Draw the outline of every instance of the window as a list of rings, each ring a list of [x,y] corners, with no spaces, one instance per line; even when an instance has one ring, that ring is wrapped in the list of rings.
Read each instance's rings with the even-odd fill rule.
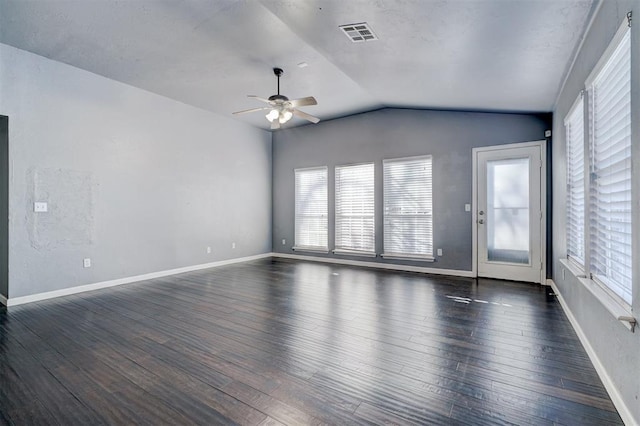
[[[567,205],[566,209],[567,257],[584,269],[585,263],[585,227],[584,223],[585,207],[585,186],[584,175],[585,171],[584,138],[584,106],[582,93],[565,119],[564,123],[566,131],[567,151]]]
[[[327,185],[327,167],[300,169],[295,169],[295,249],[302,249],[324,251],[328,251],[328,208]]]
[[[387,160],[383,161],[384,185],[384,256],[391,257],[410,257],[433,258],[432,180],[432,156],[424,156],[401,159]]]
[[[630,53],[630,35],[629,28],[623,27],[597,67],[587,81],[590,106],[590,204],[589,221],[590,251],[589,255],[591,276],[594,280],[605,286],[630,306],[632,290],[631,166]]]
[[[358,165],[336,166],[335,174],[335,252],[345,252],[353,254],[375,254],[374,190],[374,163],[367,163]]]

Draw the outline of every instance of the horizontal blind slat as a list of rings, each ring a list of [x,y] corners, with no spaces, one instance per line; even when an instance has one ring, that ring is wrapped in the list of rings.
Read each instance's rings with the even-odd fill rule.
[[[335,248],[339,250],[345,250],[371,252],[375,252],[375,219],[374,188],[374,163],[340,166],[335,167]]]
[[[570,112],[565,120],[567,145],[567,204],[566,215],[567,225],[566,229],[567,235],[567,255],[573,258],[579,265],[584,266],[584,259],[585,245],[584,238],[585,229],[584,218],[585,211],[584,192],[584,165],[585,161],[584,154],[584,104],[581,99]]]
[[[294,246],[301,248],[324,250],[328,250],[328,209],[327,186],[327,167],[322,168],[295,170],[295,225]]]
[[[432,156],[423,156],[421,157],[390,160],[385,160],[383,164],[384,226],[383,230],[384,252],[396,255],[419,256],[433,256],[432,179]]]
[[[631,148],[630,125],[631,121],[630,96],[630,47],[629,30],[589,88],[592,104],[590,128],[592,132],[591,154],[592,160],[589,201],[590,262],[592,274],[626,302],[631,303],[632,264],[631,213]]]

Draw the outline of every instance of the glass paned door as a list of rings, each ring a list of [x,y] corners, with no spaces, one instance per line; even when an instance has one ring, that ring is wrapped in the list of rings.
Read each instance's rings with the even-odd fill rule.
[[[487,256],[489,261],[506,262],[524,264],[530,264],[530,253],[529,190],[529,176],[530,162],[528,157],[498,160],[488,160],[487,165],[487,222]]]
[[[476,164],[477,202],[476,222],[477,236],[477,263],[479,276],[541,283],[544,276],[542,257],[544,236],[542,226],[541,193],[542,175],[541,146],[528,144],[523,147],[497,147],[478,149],[475,155]]]

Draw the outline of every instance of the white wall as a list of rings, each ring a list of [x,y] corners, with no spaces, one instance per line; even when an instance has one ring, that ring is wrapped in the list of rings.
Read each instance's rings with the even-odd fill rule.
[[[9,298],[17,297],[158,271],[269,252],[271,248],[271,134],[227,118],[199,109],[33,54],[0,44],[0,114],[9,117],[10,194],[9,259]],[[49,202],[49,213],[33,213],[33,201]],[[92,268],[83,268],[84,257],[92,258]]]
[[[563,121],[576,98],[584,87],[584,83],[615,34],[629,10],[633,10],[635,17],[632,30],[632,137],[634,148],[634,163],[636,167],[640,164],[640,68],[640,20],[635,16],[640,15],[640,0],[604,0],[580,51],[575,64],[561,93],[554,114],[553,171],[553,227],[554,231],[553,250],[555,257],[553,279],[596,355],[627,410],[622,410],[634,418],[631,424],[640,424],[640,329],[633,334],[620,322],[615,319],[592,294],[567,270],[563,276],[563,266],[558,259],[566,256],[565,218],[566,212],[566,145]],[[635,264],[633,306],[636,318],[640,317],[640,286],[639,267]],[[636,241],[640,227],[636,223],[635,233]],[[634,183],[638,194],[638,178]]]

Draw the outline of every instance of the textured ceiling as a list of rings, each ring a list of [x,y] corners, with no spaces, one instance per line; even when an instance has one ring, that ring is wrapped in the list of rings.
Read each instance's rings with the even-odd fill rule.
[[[324,120],[389,106],[395,107],[528,112],[550,111],[594,7],[592,0],[181,0],[0,0],[0,38],[1,42],[263,128],[269,128],[263,113],[233,116],[231,112],[263,105],[245,96],[249,94],[267,97],[277,90],[271,69],[276,65],[285,69],[280,92],[292,98],[314,95],[319,105],[300,108]],[[354,44],[338,29],[339,25],[367,21],[380,40]],[[287,127],[308,123],[295,117]],[[299,62],[309,63],[307,68],[296,67]]]

